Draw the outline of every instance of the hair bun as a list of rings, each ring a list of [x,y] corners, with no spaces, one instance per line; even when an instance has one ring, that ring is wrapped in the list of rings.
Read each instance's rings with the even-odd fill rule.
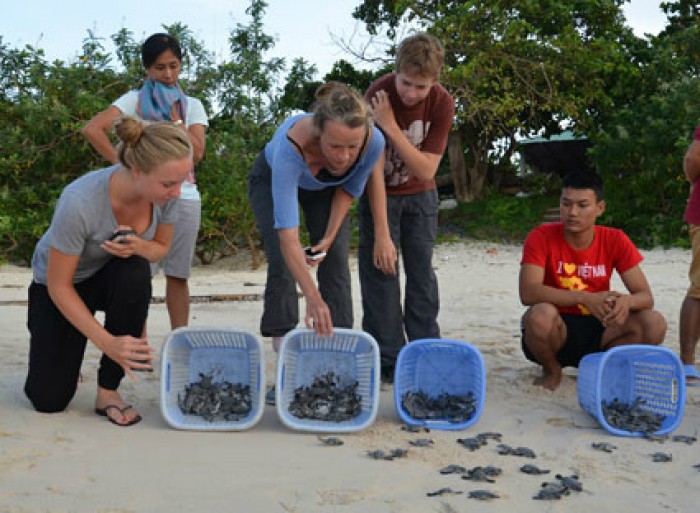
[[[145,124],[133,117],[129,116],[122,116],[115,121],[114,128],[116,133],[120,140],[124,142],[127,145],[132,147],[139,141],[143,134],[145,129]]]

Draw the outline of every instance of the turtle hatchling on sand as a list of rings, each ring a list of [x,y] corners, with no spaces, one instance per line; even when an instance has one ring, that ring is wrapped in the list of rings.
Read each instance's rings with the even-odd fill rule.
[[[479,482],[483,482],[494,483],[495,481],[486,473],[482,467],[475,467],[469,470],[463,475],[462,474],[462,479],[474,481]]]
[[[329,437],[325,438],[321,437],[318,437],[318,439],[323,445],[330,446],[340,446],[344,444],[344,443],[340,438],[334,437]]]
[[[533,500],[557,500],[561,499],[564,495],[569,495],[569,489],[560,482],[546,482],[541,484],[542,485],[537,494],[533,496]]]
[[[433,445],[434,441],[430,439],[424,438],[421,438],[417,439],[408,441],[410,445],[418,447],[429,447]]]
[[[562,485],[566,487],[569,490],[579,492],[583,490],[583,485],[579,480],[579,476],[575,475],[565,476],[558,474],[554,477],[560,481]]]
[[[681,435],[675,435],[671,438],[673,442],[677,442],[684,443],[690,445],[694,444],[697,440],[697,438],[693,436]]]
[[[478,500],[486,501],[491,500],[496,498],[500,498],[500,496],[493,492],[486,490],[474,490],[470,491],[467,497]]]
[[[473,452],[481,448],[485,443],[485,442],[476,437],[472,438],[461,438],[457,439],[457,443],[458,443]]]
[[[591,444],[591,447],[596,450],[609,453],[613,452],[613,451],[618,448],[614,445],[610,443],[606,442],[595,442]]]
[[[520,470],[521,472],[532,475],[538,475],[547,474],[551,471],[547,469],[541,469],[534,465],[530,464],[526,464],[522,466],[521,465]]]
[[[446,488],[441,488],[435,491],[426,493],[427,497],[431,497],[449,495],[456,495],[464,493],[462,491],[454,490],[453,489],[449,487],[444,487]]]
[[[497,446],[498,450],[498,454],[505,455],[512,455],[522,457],[532,458],[536,458],[536,455],[532,449],[525,447],[521,447],[513,448],[506,444],[500,444]]]
[[[440,469],[440,473],[444,475],[451,474],[462,474],[466,473],[467,469],[464,467],[460,465],[455,464],[451,464]]]
[[[696,470],[700,471],[700,464],[695,464],[697,465],[693,465],[693,468],[698,469]]]
[[[464,479],[476,481],[491,482],[496,482],[492,478],[501,475],[503,469],[493,466],[488,466],[484,467],[478,466],[471,469],[467,470],[461,478]]]
[[[482,444],[486,444],[487,440],[494,440],[498,442],[501,442],[502,437],[502,433],[492,432],[484,432],[476,435],[476,438],[482,442]]]
[[[428,427],[415,425],[405,424],[401,425],[401,430],[406,431],[411,433],[430,432],[430,430]]]
[[[672,455],[668,453],[657,452],[650,455],[652,457],[652,461],[655,462],[671,462],[672,460]]]

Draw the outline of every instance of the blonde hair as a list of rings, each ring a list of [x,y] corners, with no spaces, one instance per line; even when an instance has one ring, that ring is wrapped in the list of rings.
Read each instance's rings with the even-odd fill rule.
[[[351,128],[362,126],[369,127],[372,123],[371,113],[363,97],[354,89],[340,82],[329,82],[320,86],[315,93],[315,102],[312,109],[313,115],[313,125],[321,133],[327,120],[337,120]]]
[[[433,36],[427,33],[419,33],[408,37],[401,42],[398,49],[395,60],[395,68],[397,73],[401,73],[416,74],[422,77],[438,80],[445,60],[445,51],[441,42]]]
[[[135,168],[146,174],[165,162],[181,159],[193,155],[193,150],[188,135],[180,128],[171,122],[156,122],[152,123],[138,120],[130,116],[124,116],[117,119],[113,126],[120,141],[117,146],[117,152],[120,163],[127,168]]]

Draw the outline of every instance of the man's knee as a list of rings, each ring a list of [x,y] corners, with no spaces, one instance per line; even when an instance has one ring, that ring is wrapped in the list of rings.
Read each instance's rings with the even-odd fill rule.
[[[659,345],[663,343],[667,329],[667,321],[661,313],[655,310],[646,310],[642,312],[639,312],[643,314],[643,326],[642,339],[648,344],[655,345]]]
[[[561,320],[558,310],[552,304],[546,303],[540,303],[531,307],[526,313],[523,318],[523,327],[526,333],[536,336],[543,336],[551,333]]]

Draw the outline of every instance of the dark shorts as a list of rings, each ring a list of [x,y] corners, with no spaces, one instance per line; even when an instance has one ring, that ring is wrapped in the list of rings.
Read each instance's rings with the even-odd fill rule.
[[[591,315],[560,314],[567,328],[567,336],[563,346],[556,356],[557,360],[562,367],[577,367],[581,359],[588,354],[602,351],[601,342],[603,333],[605,329],[601,322],[598,319]],[[528,360],[539,363],[532,354],[525,343],[525,330],[521,326],[521,344],[523,352]]]

